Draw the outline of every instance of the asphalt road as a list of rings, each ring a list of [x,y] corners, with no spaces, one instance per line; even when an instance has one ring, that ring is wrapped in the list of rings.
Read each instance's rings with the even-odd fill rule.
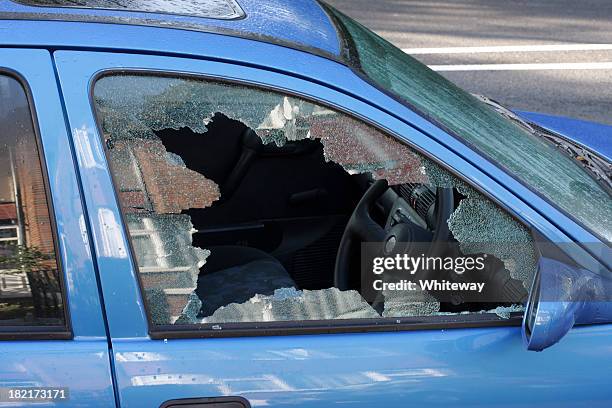
[[[612,0],[375,0],[326,0],[332,5],[359,21],[470,92],[486,95],[513,108],[574,117],[612,125]]]

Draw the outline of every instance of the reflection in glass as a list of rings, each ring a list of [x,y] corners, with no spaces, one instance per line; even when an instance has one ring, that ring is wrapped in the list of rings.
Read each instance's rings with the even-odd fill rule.
[[[28,102],[23,88],[15,79],[5,76],[0,76],[0,292],[0,326],[43,325],[54,325],[63,324],[63,306],[46,193],[39,155]]]

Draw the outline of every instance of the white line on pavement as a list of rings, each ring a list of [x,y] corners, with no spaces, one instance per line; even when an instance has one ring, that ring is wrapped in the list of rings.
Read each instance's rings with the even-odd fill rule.
[[[455,65],[431,65],[428,67],[435,71],[498,71],[535,70],[581,70],[612,69],[612,62],[596,62],[594,63],[549,63],[501,64],[477,64]]]
[[[539,45],[520,45],[498,46],[484,46],[462,47],[421,48],[407,48],[402,50],[409,54],[458,54],[481,53],[527,52],[538,52],[561,51],[581,51],[604,50],[612,50],[612,44],[543,44]]]

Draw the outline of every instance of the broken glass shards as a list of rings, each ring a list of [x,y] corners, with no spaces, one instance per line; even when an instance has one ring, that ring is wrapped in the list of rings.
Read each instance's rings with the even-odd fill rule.
[[[195,231],[189,217],[185,215],[165,214],[134,214],[126,214],[127,222],[142,282],[150,305],[158,305],[152,311],[155,324],[169,324],[174,322],[183,311],[192,293],[196,287],[200,268],[205,264],[206,258],[210,255],[210,251],[192,246],[192,235]]]
[[[241,304],[235,303],[217,309],[213,315],[203,319],[201,323],[261,322],[345,319],[368,318],[376,318],[381,316],[361,297],[358,291],[341,291],[336,288],[332,288],[321,290],[306,290],[300,291],[293,288],[276,289],[272,296],[257,295],[246,302]]]
[[[511,317],[511,313],[521,312],[525,312],[525,307],[522,305],[513,304],[515,305],[507,306],[499,306],[492,310],[496,315],[504,319],[508,319]]]
[[[197,317],[202,307],[202,302],[194,290],[189,296],[187,303],[178,318],[174,323],[177,324],[198,324],[199,320]]]
[[[192,235],[195,231],[188,215],[179,215],[184,209],[209,207],[221,196],[218,185],[198,172],[188,169],[180,156],[167,151],[162,142],[150,128],[156,121],[152,111],[146,111],[144,107],[155,108],[143,102],[130,99],[130,92],[121,92],[104,100],[101,108],[103,128],[109,141],[109,157],[117,182],[119,193],[126,216],[136,259],[153,321],[157,324],[171,324],[197,306],[192,293],[195,289],[199,270],[211,252],[192,246]],[[124,110],[132,102],[144,110]],[[141,120],[136,120],[133,115],[142,115]]]
[[[110,155],[121,167],[120,181],[122,202],[135,214],[156,221],[157,213],[164,217],[191,208],[206,208],[219,198],[219,187],[202,175],[187,168],[180,157],[167,151],[155,132],[163,130],[188,128],[196,133],[205,134],[209,123],[217,113],[241,122],[255,131],[264,144],[284,145],[299,140],[316,139],[322,142],[325,159],[338,164],[350,173],[371,173],[375,179],[385,179],[391,184],[420,183],[443,187],[453,187],[466,196],[448,221],[451,230],[466,254],[484,252],[500,258],[511,272],[511,276],[522,280],[527,287],[536,267],[532,240],[525,228],[490,201],[429,160],[419,155],[399,141],[385,135],[371,126],[341,113],[299,98],[257,88],[186,78],[153,77],[126,75],[101,78],[96,86],[96,97],[105,135],[110,135]],[[300,291],[285,289],[272,296],[261,294],[244,303],[229,305],[216,310],[207,322],[239,321],[300,320],[313,316],[318,319],[358,316],[377,317],[376,312],[366,304],[357,292],[340,292],[334,288],[321,291]],[[163,321],[174,321],[179,314],[191,321],[198,304],[191,293],[195,285],[193,280],[174,287],[160,282],[152,294],[168,304],[168,317],[158,317]],[[388,297],[384,316],[419,316],[437,313],[441,305],[424,293],[413,299]],[[191,278],[197,277],[197,271],[203,260],[188,238],[183,243],[185,252],[194,251],[189,261],[179,262],[177,268],[189,268]],[[169,232],[182,236],[192,229],[191,224],[168,226]],[[172,280],[174,263],[169,263],[167,279]],[[526,250],[517,252],[515,245],[524,245]],[[171,305],[180,295],[181,304]],[[167,251],[163,243],[157,247]]]
[[[435,315],[459,315],[472,314],[485,314],[494,313],[499,317],[503,319],[508,319],[511,317],[511,313],[518,313],[526,311],[524,305],[514,304],[509,306],[499,306],[493,309],[489,310],[474,311],[452,312],[436,312]]]
[[[383,317],[398,317],[427,316],[432,315],[440,310],[440,303],[433,296],[426,292],[418,290],[419,291],[404,291],[400,292],[388,291],[384,291],[384,306]]]
[[[426,182],[427,178],[417,155],[408,147],[370,126],[348,116],[297,97],[291,97],[262,89],[191,79],[180,79],[164,77],[144,77],[133,75],[107,77],[100,79],[96,87],[96,99],[103,117],[102,124],[105,133],[111,134],[114,140],[137,137],[142,138],[155,138],[154,132],[159,130],[189,128],[196,133],[206,133],[207,125],[217,112],[241,122],[255,131],[265,144],[274,143],[280,147],[288,142],[307,139],[320,139],[323,144],[326,159],[340,164],[350,174],[371,172],[376,179],[387,179],[390,185],[409,182],[418,183]]]
[[[160,139],[141,139],[136,143],[132,143],[132,150],[138,162],[153,210],[157,213],[180,213],[183,209],[209,207],[219,198],[220,194],[218,185],[195,171],[188,169],[182,161],[180,156],[167,152]]]
[[[460,244],[462,251],[466,254],[487,253],[495,256],[503,262],[511,277],[522,281],[525,288],[529,289],[537,267],[537,258],[532,237],[529,230],[488,199],[472,190],[461,202],[448,221],[449,228]]]
[[[375,128],[341,113],[295,98],[284,97],[281,103],[275,106],[255,130],[265,143],[275,143],[281,147],[288,141],[307,139],[320,139],[323,145],[326,160],[339,164],[350,174],[365,173],[369,172],[377,179],[386,179],[390,185],[408,183],[426,183],[427,179],[419,159],[410,148],[383,134]]]
[[[396,140],[386,136],[374,128],[368,125],[344,115],[335,113],[330,115],[318,115],[310,117],[310,134],[312,138],[320,139],[324,146],[325,159],[339,164],[350,174],[370,172],[377,179],[385,179],[391,185],[409,183],[427,183],[428,180],[419,157],[408,147]]]
[[[287,141],[296,141],[311,138],[310,134],[309,123],[304,119],[309,117],[317,110],[322,110],[318,106],[300,99],[284,96],[280,102],[269,111],[261,123],[254,128],[255,131],[262,140],[264,144],[274,143],[280,147],[285,145]],[[332,111],[325,110],[325,112],[332,113]]]
[[[373,127],[338,112],[295,98],[284,97],[282,101],[272,109],[263,122],[255,130],[265,143],[273,142],[280,146],[289,141],[305,139],[319,139],[323,143],[325,159],[341,165],[349,174],[370,173],[377,179],[386,179],[390,185],[401,184],[409,182],[418,183],[426,183],[427,179],[419,159],[411,149],[396,140],[384,135]]]
[[[221,195],[217,184],[198,173],[186,167],[180,156],[167,152],[160,139],[156,137],[148,139],[126,139],[115,142],[109,154],[123,206],[127,212],[140,212],[144,211],[160,213],[177,213],[190,208],[203,208],[210,207]]]
[[[509,271],[512,278],[522,281],[525,288],[529,289],[537,267],[537,257],[532,236],[527,228],[490,200],[470,186],[424,156],[421,160],[428,178],[432,186],[446,188],[455,187],[459,193],[465,196],[447,221],[451,232],[460,245],[461,250],[466,254],[486,253],[494,256],[501,260]]]
[[[189,128],[195,133],[206,133],[208,124],[216,113],[221,113],[230,118],[236,120],[257,131],[259,125],[263,123],[267,116],[275,107],[283,102],[283,96],[273,92],[234,85],[184,78],[157,77],[133,75],[116,75],[101,78],[96,84],[95,95],[96,103],[104,133],[112,135],[113,140],[154,137],[156,130]]]
[[[169,324],[175,322],[185,309],[193,308],[194,302],[189,300],[196,285],[199,269],[204,263],[209,251],[192,246],[192,235],[195,231],[188,215],[179,215],[182,210],[192,208],[206,208],[219,198],[220,194],[217,184],[198,173],[187,168],[180,157],[167,151],[158,137],[119,139],[110,151],[110,159],[117,176],[119,192],[126,215],[127,221],[140,274],[151,311],[153,321],[157,324]]]

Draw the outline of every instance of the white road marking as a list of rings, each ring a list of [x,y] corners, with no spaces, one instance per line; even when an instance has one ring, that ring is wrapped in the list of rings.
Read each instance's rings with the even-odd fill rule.
[[[499,64],[476,64],[454,65],[431,65],[428,67],[435,71],[508,71],[531,70],[605,70],[612,69],[612,62],[595,62],[593,63],[535,63]]]
[[[482,53],[528,52],[547,52],[570,51],[612,50],[612,44],[543,44],[541,45],[520,45],[498,46],[484,46],[462,47],[421,48],[408,48],[402,50],[409,54],[459,54]]]

